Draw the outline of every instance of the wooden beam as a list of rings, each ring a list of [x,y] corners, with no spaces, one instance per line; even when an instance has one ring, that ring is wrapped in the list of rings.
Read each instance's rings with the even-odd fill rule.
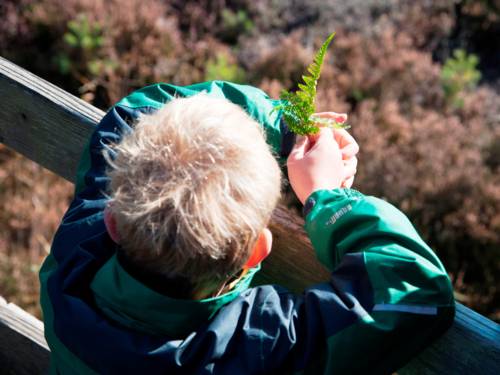
[[[67,179],[73,181],[79,157],[84,146],[95,125],[103,115],[103,112],[0,57],[0,141],[19,152]],[[445,335],[399,372],[412,374],[475,373],[487,374],[500,373],[500,329],[497,324],[459,304],[457,314],[453,327]],[[329,273],[317,262],[311,245],[303,229],[303,220],[292,213],[283,206],[279,206],[273,214],[271,228],[275,236],[274,249],[264,266],[258,281],[262,283],[278,283],[298,292],[308,285],[328,279]]]
[[[49,366],[50,352],[44,337],[43,323],[12,303],[8,304],[0,295],[0,364],[2,374],[19,374],[24,375],[48,373]]]
[[[1,116],[0,135],[0,141],[34,161],[68,180],[73,181],[75,170],[80,157],[81,151],[93,128],[103,115],[103,112],[31,73],[0,57],[0,112]]]
[[[449,331],[421,353],[402,369],[398,370],[399,375],[415,375],[470,374],[493,375],[500,374],[500,326],[487,318],[458,303],[454,324]]]

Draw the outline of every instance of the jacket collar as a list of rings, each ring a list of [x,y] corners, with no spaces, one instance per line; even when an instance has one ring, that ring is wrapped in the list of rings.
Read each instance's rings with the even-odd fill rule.
[[[238,282],[231,291],[220,296],[199,300],[175,299],[159,293],[149,288],[134,278],[123,268],[114,254],[101,268],[96,274],[91,285],[97,307],[108,317],[117,322],[130,328],[156,335],[166,335],[174,337],[183,337],[195,330],[203,323],[212,318],[221,307],[232,301],[248,288],[255,273],[260,269],[260,265],[248,271],[244,277]]]

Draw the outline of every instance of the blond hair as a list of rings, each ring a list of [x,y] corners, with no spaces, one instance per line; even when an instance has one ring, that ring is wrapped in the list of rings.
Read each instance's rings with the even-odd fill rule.
[[[203,93],[187,98],[175,98],[154,113],[140,116],[133,132],[124,136],[121,142],[112,147],[116,153],[114,159],[107,155],[108,165],[110,209],[116,220],[121,245],[127,257],[145,270],[171,278],[184,278],[197,287],[226,279],[242,268],[262,230],[266,227],[280,195],[280,169],[265,140],[263,130],[242,108],[224,99],[210,97]]]

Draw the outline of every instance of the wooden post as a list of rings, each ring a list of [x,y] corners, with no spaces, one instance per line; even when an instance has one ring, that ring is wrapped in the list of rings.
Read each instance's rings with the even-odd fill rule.
[[[8,304],[0,295],[0,372],[3,374],[17,374],[24,375],[48,373],[50,351],[44,338],[43,327],[43,323],[14,304]]]
[[[94,127],[104,113],[90,105],[0,57],[0,141],[68,180],[73,181],[80,154]],[[495,374],[500,373],[500,329],[497,324],[463,306],[458,305],[458,312],[453,326],[448,333],[431,346],[404,368],[400,373],[419,373],[432,374],[455,373],[468,373]],[[258,281],[262,283],[278,283],[297,293],[307,286],[328,279],[329,273],[317,261],[309,241],[303,229],[303,220],[293,214],[283,206],[279,206],[273,214],[271,226],[275,238],[272,255],[265,262]]]

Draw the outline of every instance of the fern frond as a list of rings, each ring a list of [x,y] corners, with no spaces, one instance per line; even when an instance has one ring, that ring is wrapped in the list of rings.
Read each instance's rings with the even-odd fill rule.
[[[316,124],[323,125],[321,126],[339,129],[349,129],[350,125],[344,123],[340,123],[334,120],[334,119],[315,116],[311,116],[310,119]]]
[[[281,110],[289,128],[292,132],[302,135],[313,134],[319,132],[319,127],[315,124],[319,123],[326,126],[337,127],[346,127],[330,119],[319,119],[312,116],[315,111],[315,100],[317,92],[317,83],[320,77],[321,69],[328,47],[335,35],[333,32],[325,41],[317,52],[312,62],[307,68],[308,74],[302,76],[303,83],[298,83],[298,90],[293,93],[284,90],[281,95],[282,104],[277,105],[274,110]]]

